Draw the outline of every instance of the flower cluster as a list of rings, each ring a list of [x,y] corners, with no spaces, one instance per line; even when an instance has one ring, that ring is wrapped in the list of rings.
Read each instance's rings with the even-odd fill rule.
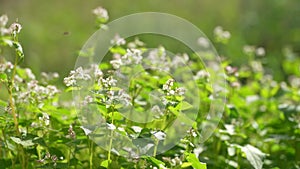
[[[18,97],[17,102],[28,103],[41,103],[45,100],[49,100],[54,98],[60,91],[58,90],[56,86],[52,85],[49,85],[45,86],[39,85],[37,80],[32,80],[27,83],[24,89],[20,89],[20,92],[15,96]]]
[[[16,36],[16,34],[19,34],[22,28],[22,26],[18,23],[16,22],[12,24],[11,25],[10,27],[6,28],[7,22],[8,24],[8,19],[7,15],[3,15],[1,16],[0,17],[0,35],[6,35],[13,34],[11,35]]]
[[[41,81],[45,84],[51,81],[55,80],[59,78],[59,74],[55,72],[48,73],[44,72],[42,72],[41,75]]]
[[[117,33],[111,41],[111,44],[113,45],[122,46],[120,45],[125,45],[126,43],[125,39],[119,36],[121,35],[118,34]]]
[[[42,115],[43,116],[39,117],[40,122],[41,120],[47,127],[50,123],[50,118],[48,114],[46,113],[42,113]]]
[[[243,52],[247,55],[252,56],[252,55],[261,56],[259,57],[265,56],[266,52],[264,48],[262,47],[257,47],[257,48],[254,46],[249,45],[245,45],[243,48]]]
[[[186,64],[188,64],[189,59],[190,59],[188,54],[185,53],[181,54],[177,54],[173,56],[168,56],[167,53],[166,49],[162,46],[158,47],[158,48],[150,50],[145,60],[145,61],[149,67],[153,67],[167,72],[172,71],[182,66],[186,66]]]
[[[165,48],[161,46],[157,48],[150,51],[147,57],[147,60],[150,61],[150,65],[161,69],[165,71],[169,71],[170,70],[170,66],[169,62],[167,58],[167,54]]]
[[[8,27],[7,29],[6,27],[8,20],[8,19],[7,15],[3,15],[1,16],[0,17],[0,35],[3,35],[1,36],[8,34],[12,33],[11,32]]]
[[[104,22],[108,21],[109,17],[108,13],[106,9],[102,7],[98,7],[96,8],[92,11],[93,13],[97,18],[98,19]]]
[[[217,42],[228,43],[226,42],[230,39],[231,35],[230,32],[226,31],[225,32],[221,26],[217,26],[214,30],[214,35]]]
[[[48,114],[44,112],[43,112],[41,116],[38,117],[38,122],[32,122],[30,126],[34,128],[41,127],[46,127],[44,126],[48,127],[50,123],[50,119],[49,114]]]
[[[127,49],[127,53],[122,56],[118,55],[114,55],[115,58],[114,59],[110,61],[110,63],[113,67],[114,69],[118,69],[123,65],[139,64],[141,63],[143,58],[142,55],[142,51],[138,49]]]
[[[170,65],[171,67],[176,68],[182,66],[186,66],[187,62],[189,61],[189,57],[188,54],[184,53],[181,55],[178,54],[173,57]]]
[[[73,131],[73,127],[71,124],[68,130],[68,135],[66,136],[72,139],[75,139],[76,138],[76,134],[74,130]]]
[[[128,48],[133,49],[138,49],[136,48],[141,47],[145,46],[144,42],[141,41],[137,38],[135,38],[135,40],[131,42],[130,41],[127,45]]]
[[[116,78],[115,80],[113,76],[108,76],[110,77],[104,78],[104,77],[99,79],[98,81],[98,85],[101,86],[105,89],[109,89],[114,86],[116,86],[117,82]]]
[[[181,87],[175,87],[174,84],[175,80],[173,79],[169,79],[163,86],[162,88],[164,92],[165,91],[167,96],[173,96],[177,95],[182,96],[185,94],[185,88]]]
[[[209,72],[205,71],[206,70],[201,70],[199,71],[198,71],[194,77],[195,80],[202,79],[206,79],[210,77],[210,76]]]
[[[14,82],[13,86],[15,93],[12,95],[16,98],[16,103],[24,103],[26,104],[31,103],[35,103],[39,104],[46,100],[52,99],[60,92],[56,86],[46,83],[43,85],[39,82],[36,79],[36,77],[31,70],[32,69],[26,68],[22,69],[17,66],[15,67],[11,62],[7,61],[4,60],[3,63],[0,63],[0,73],[5,73],[3,74],[9,75],[11,74],[14,68],[15,68],[17,73],[13,76]],[[7,80],[11,81],[12,77],[7,77],[7,79],[4,79],[4,82],[9,83]]]
[[[117,87],[117,82],[118,82],[114,75],[107,75],[105,76],[101,70],[100,70],[98,65],[94,64],[93,64],[89,67],[91,68],[84,69],[81,67],[71,71],[68,77],[64,78],[64,83],[65,81],[66,86],[80,86],[80,81],[84,81],[93,80],[93,84],[97,86],[94,90],[94,94],[100,97],[97,97],[98,99],[101,103],[105,103],[108,107],[112,106],[114,104],[118,104],[120,103],[127,107],[131,103],[131,99],[130,95],[126,93],[123,89],[113,89],[113,87]],[[96,101],[95,97],[93,96],[88,95],[83,99],[82,104],[83,106],[87,106],[91,103]],[[114,72],[113,70],[112,73]]]
[[[163,157],[163,161],[168,162],[170,165],[176,167],[174,166],[182,165],[183,161],[182,163],[182,160],[177,156],[173,158],[167,157]]]
[[[0,63],[0,73],[9,72],[11,72],[13,70],[14,66],[11,62],[7,61],[9,62]]]
[[[208,48],[210,45],[210,44],[207,38],[203,37],[199,37],[201,38],[198,38],[197,42],[198,44],[199,45],[204,48]]]
[[[122,104],[123,106],[127,106],[131,105],[131,99],[132,99],[130,95],[126,93],[122,88],[121,90],[115,91],[111,90],[107,91],[107,100],[105,102],[107,106],[106,106],[107,108],[114,104]]]
[[[43,159],[37,160],[37,162],[42,163],[50,162],[52,163],[54,168],[56,168],[57,164],[57,162],[59,159],[62,160],[63,160],[63,159],[62,155],[58,160],[58,158],[55,154],[53,155],[52,155],[48,152],[47,151]]]
[[[101,70],[99,69],[98,65],[93,64],[90,68],[86,69],[81,68],[83,67],[79,67],[75,70],[72,70],[69,75],[69,76],[64,78],[64,82],[66,85],[67,86],[78,86],[80,81],[84,81],[91,80],[93,77],[95,80],[101,78],[103,74]]]
[[[14,37],[18,34],[19,34],[22,28],[22,26],[18,23],[14,23],[10,26],[9,30],[10,28],[11,33]]]
[[[5,27],[8,21],[8,19],[7,15],[3,15],[1,16],[0,17],[0,27]]]

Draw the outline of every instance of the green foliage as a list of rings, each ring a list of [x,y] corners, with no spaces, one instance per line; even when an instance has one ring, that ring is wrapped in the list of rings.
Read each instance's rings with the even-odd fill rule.
[[[85,68],[81,67],[71,71],[69,76],[63,79],[67,88],[56,87],[53,83],[57,78],[56,73],[42,74],[38,80],[30,69],[18,66],[24,57],[23,49],[18,39],[19,27],[14,27],[12,34],[0,34],[0,45],[1,49],[6,47],[13,48],[16,54],[14,64],[1,57],[0,64],[0,90],[1,94],[0,107],[0,167],[5,168],[158,168],[194,168],[198,169],[215,168],[253,168],[257,169],[266,168],[300,168],[300,142],[300,96],[299,57],[289,49],[284,50],[285,59],[282,63],[283,70],[289,76],[286,81],[279,82],[275,81],[264,65],[262,48],[246,47],[244,55],[252,59],[240,67],[234,67],[229,59],[223,57],[222,64],[226,72],[227,98],[224,115],[213,135],[210,139],[202,143],[201,130],[206,126],[210,126],[212,122],[202,115],[210,110],[212,89],[209,75],[200,63],[195,61],[193,53],[187,54],[189,58],[187,63],[194,73],[195,82],[199,90],[200,108],[195,122],[190,120],[184,112],[195,108],[188,100],[183,87],[168,74],[153,70],[145,71],[140,67],[126,61],[139,61],[146,45],[138,40],[127,43],[118,38],[108,55],[121,57],[116,57],[99,65],[91,65]],[[85,83],[89,79],[96,79],[82,103],[83,110],[95,106],[99,112],[105,119],[105,126],[112,132],[104,133],[102,137],[110,138],[107,151],[96,145],[92,138],[97,126],[86,126],[81,124],[76,114],[78,110],[72,103],[71,98],[63,99],[71,92],[81,92]],[[187,124],[191,122],[193,127],[187,131],[187,135],[180,139],[179,143],[166,152],[161,153],[157,150],[163,144],[166,137],[171,137],[172,133],[167,135],[164,130],[173,124],[176,118]],[[118,155],[125,152],[119,152],[113,148],[112,142],[115,134],[129,138],[145,152],[149,152],[152,156],[133,156],[126,157]],[[126,109],[133,118],[139,118],[146,112],[156,112],[151,122],[140,124],[126,119],[120,110],[131,104],[136,112]],[[138,76],[133,78],[126,91],[115,84],[117,80],[111,75],[114,70],[126,75],[139,72]],[[163,68],[168,68],[173,62],[162,57],[166,55],[164,47],[158,47],[152,51],[158,59],[146,64],[156,64]],[[230,33],[219,27],[215,30],[215,40],[221,48],[225,48],[230,39]],[[108,17],[105,9],[99,8],[93,12],[97,18],[97,26],[104,28]],[[166,108],[161,112],[157,99],[162,99]],[[79,54],[87,58],[94,53],[92,49],[86,53]],[[146,142],[137,142],[136,138],[151,138]],[[156,110],[150,110],[152,104],[157,104]],[[135,48],[128,48],[128,44],[135,45]],[[176,73],[182,73],[179,65]],[[5,28],[5,24],[0,24],[0,28]],[[172,136],[177,136],[175,129]]]
[[[191,163],[191,165],[193,168],[202,169],[207,169],[206,165],[205,163],[201,163],[198,159],[195,154],[189,153],[187,153],[186,156],[187,156],[186,158],[189,163]]]

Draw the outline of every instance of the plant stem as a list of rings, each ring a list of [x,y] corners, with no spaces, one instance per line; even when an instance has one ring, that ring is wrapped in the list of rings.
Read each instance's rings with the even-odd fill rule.
[[[71,156],[72,151],[71,148],[69,148],[68,157],[67,161],[68,159],[68,168],[70,168],[70,164]]]
[[[237,151],[237,162],[238,164],[237,169],[240,169],[240,151]]]
[[[14,80],[16,74],[16,70],[19,58],[18,54],[16,52],[16,55],[13,70],[9,84],[8,88],[9,98],[9,105],[11,109],[11,113],[13,117],[16,133],[16,135],[20,137],[21,135],[19,129],[18,117],[18,113],[17,113],[13,98],[13,94],[14,82],[15,78]],[[25,169],[27,168],[27,164],[26,159],[24,148],[20,145],[18,145],[19,148],[17,149],[20,149],[20,160],[22,164],[22,168]],[[14,38],[14,41],[18,41],[18,37],[16,35]]]
[[[10,85],[8,85],[9,101],[9,105],[11,109],[11,114],[13,115],[14,123],[16,131],[17,136],[20,136],[18,120],[18,114],[17,116],[16,110],[13,99],[13,95],[14,81],[15,76],[16,72],[16,69],[18,61],[18,54],[16,54],[15,59],[12,75],[11,76]],[[14,41],[16,41],[18,38],[19,37],[14,37]]]
[[[114,131],[112,128],[110,135],[109,145],[108,154],[108,168],[110,166],[111,160],[111,152],[113,139]],[[113,117],[114,113],[113,115],[114,111],[114,110],[113,108],[112,115],[112,119],[111,123],[113,126],[114,121],[114,117],[113,119],[114,115]]]
[[[92,169],[93,165],[93,143],[90,139],[89,143],[90,141],[89,147],[89,151],[90,155],[89,160],[90,165],[90,169]]]
[[[155,139],[155,145],[153,153],[153,157],[156,157],[157,151],[157,149],[159,141],[158,139]]]

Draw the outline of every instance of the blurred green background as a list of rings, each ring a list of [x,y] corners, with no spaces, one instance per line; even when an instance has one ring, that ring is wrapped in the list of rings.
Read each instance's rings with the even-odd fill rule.
[[[200,28],[212,40],[213,30],[218,25],[231,32],[232,38],[224,51],[220,51],[232,60],[234,65],[240,65],[247,61],[242,51],[244,45],[246,44],[265,47],[267,52],[266,59],[266,63],[269,73],[273,74],[277,80],[282,80],[284,77],[280,63],[283,56],[283,47],[291,47],[299,56],[300,50],[300,1],[298,0],[234,0],[221,1],[213,0],[163,0],[140,1],[134,0],[90,0],[86,1],[74,0],[53,0],[49,1],[31,0],[0,0],[0,14],[7,14],[10,19],[10,23],[17,19],[23,25],[23,29],[19,39],[23,45],[26,56],[24,66],[32,68],[36,74],[42,71],[55,71],[60,73],[63,78],[74,66],[78,51],[95,30],[95,18],[91,11],[98,6],[102,6],[109,11],[110,21],[131,13],[152,11],[163,12],[177,15],[188,20]]]

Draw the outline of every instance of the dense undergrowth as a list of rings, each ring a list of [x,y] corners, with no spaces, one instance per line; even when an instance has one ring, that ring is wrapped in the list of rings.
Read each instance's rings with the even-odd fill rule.
[[[212,90],[210,82],[210,76],[201,63],[195,61],[195,53],[179,54],[168,60],[166,49],[161,46],[151,50],[145,58],[146,44],[137,39],[128,43],[118,35],[112,42],[112,46],[110,50],[111,60],[100,64],[76,68],[63,80],[67,88],[60,88],[55,85],[59,75],[55,73],[42,73],[38,80],[30,69],[18,66],[24,58],[22,46],[18,40],[18,36],[22,28],[20,24],[14,23],[7,28],[8,17],[4,14],[0,18],[0,90],[1,94],[0,107],[0,168],[195,168],[199,169],[210,168],[253,168],[257,169],[264,168],[300,168],[300,58],[290,49],[285,49],[283,53],[285,57],[281,65],[284,72],[287,76],[285,81],[279,82],[274,80],[266,68],[265,57],[266,52],[263,47],[244,46],[244,57],[249,58],[249,62],[237,67],[232,66],[229,57],[221,55],[222,65],[225,71],[227,87],[223,89],[227,97],[223,117],[213,135],[202,144],[200,132],[204,125],[209,125],[210,121],[203,116],[210,108]],[[167,69],[179,69],[181,62],[189,65],[194,74],[193,79],[197,86],[201,101],[197,118],[192,126],[174,147],[160,154],[157,149],[167,136],[165,130],[184,111],[193,108],[187,100],[190,93],[169,75],[158,71],[145,71],[132,81],[127,91],[117,85],[118,79],[111,72],[117,72],[124,74],[142,69],[137,64],[148,58],[148,64]],[[94,83],[89,89],[93,94],[86,95],[80,103],[82,110],[87,107],[95,106],[99,112],[105,119],[104,125],[110,132],[106,133],[112,142],[117,134],[132,138],[148,137],[152,140],[148,143],[140,144],[142,150],[151,154],[140,156],[128,149],[123,152],[116,151],[113,144],[108,144],[108,152],[96,144],[92,138],[91,133],[96,130],[95,126],[82,125],[82,121],[90,119],[80,119],[77,115],[78,108],[71,99],[62,101],[61,97],[64,93],[80,91],[84,86],[84,82],[92,79]],[[146,124],[138,124],[127,119],[117,110],[128,105],[134,106],[136,113],[151,112],[155,114],[151,122]],[[215,43],[226,50],[226,44],[230,37],[230,33],[217,26],[215,30]],[[103,27],[108,18],[107,11],[101,7],[93,11],[97,17],[97,24]],[[149,107],[148,93],[157,88],[160,105]],[[1,51],[8,48],[15,50],[14,60],[8,61]],[[199,38],[199,45],[207,45],[205,39]],[[166,109],[161,109],[161,105]]]

